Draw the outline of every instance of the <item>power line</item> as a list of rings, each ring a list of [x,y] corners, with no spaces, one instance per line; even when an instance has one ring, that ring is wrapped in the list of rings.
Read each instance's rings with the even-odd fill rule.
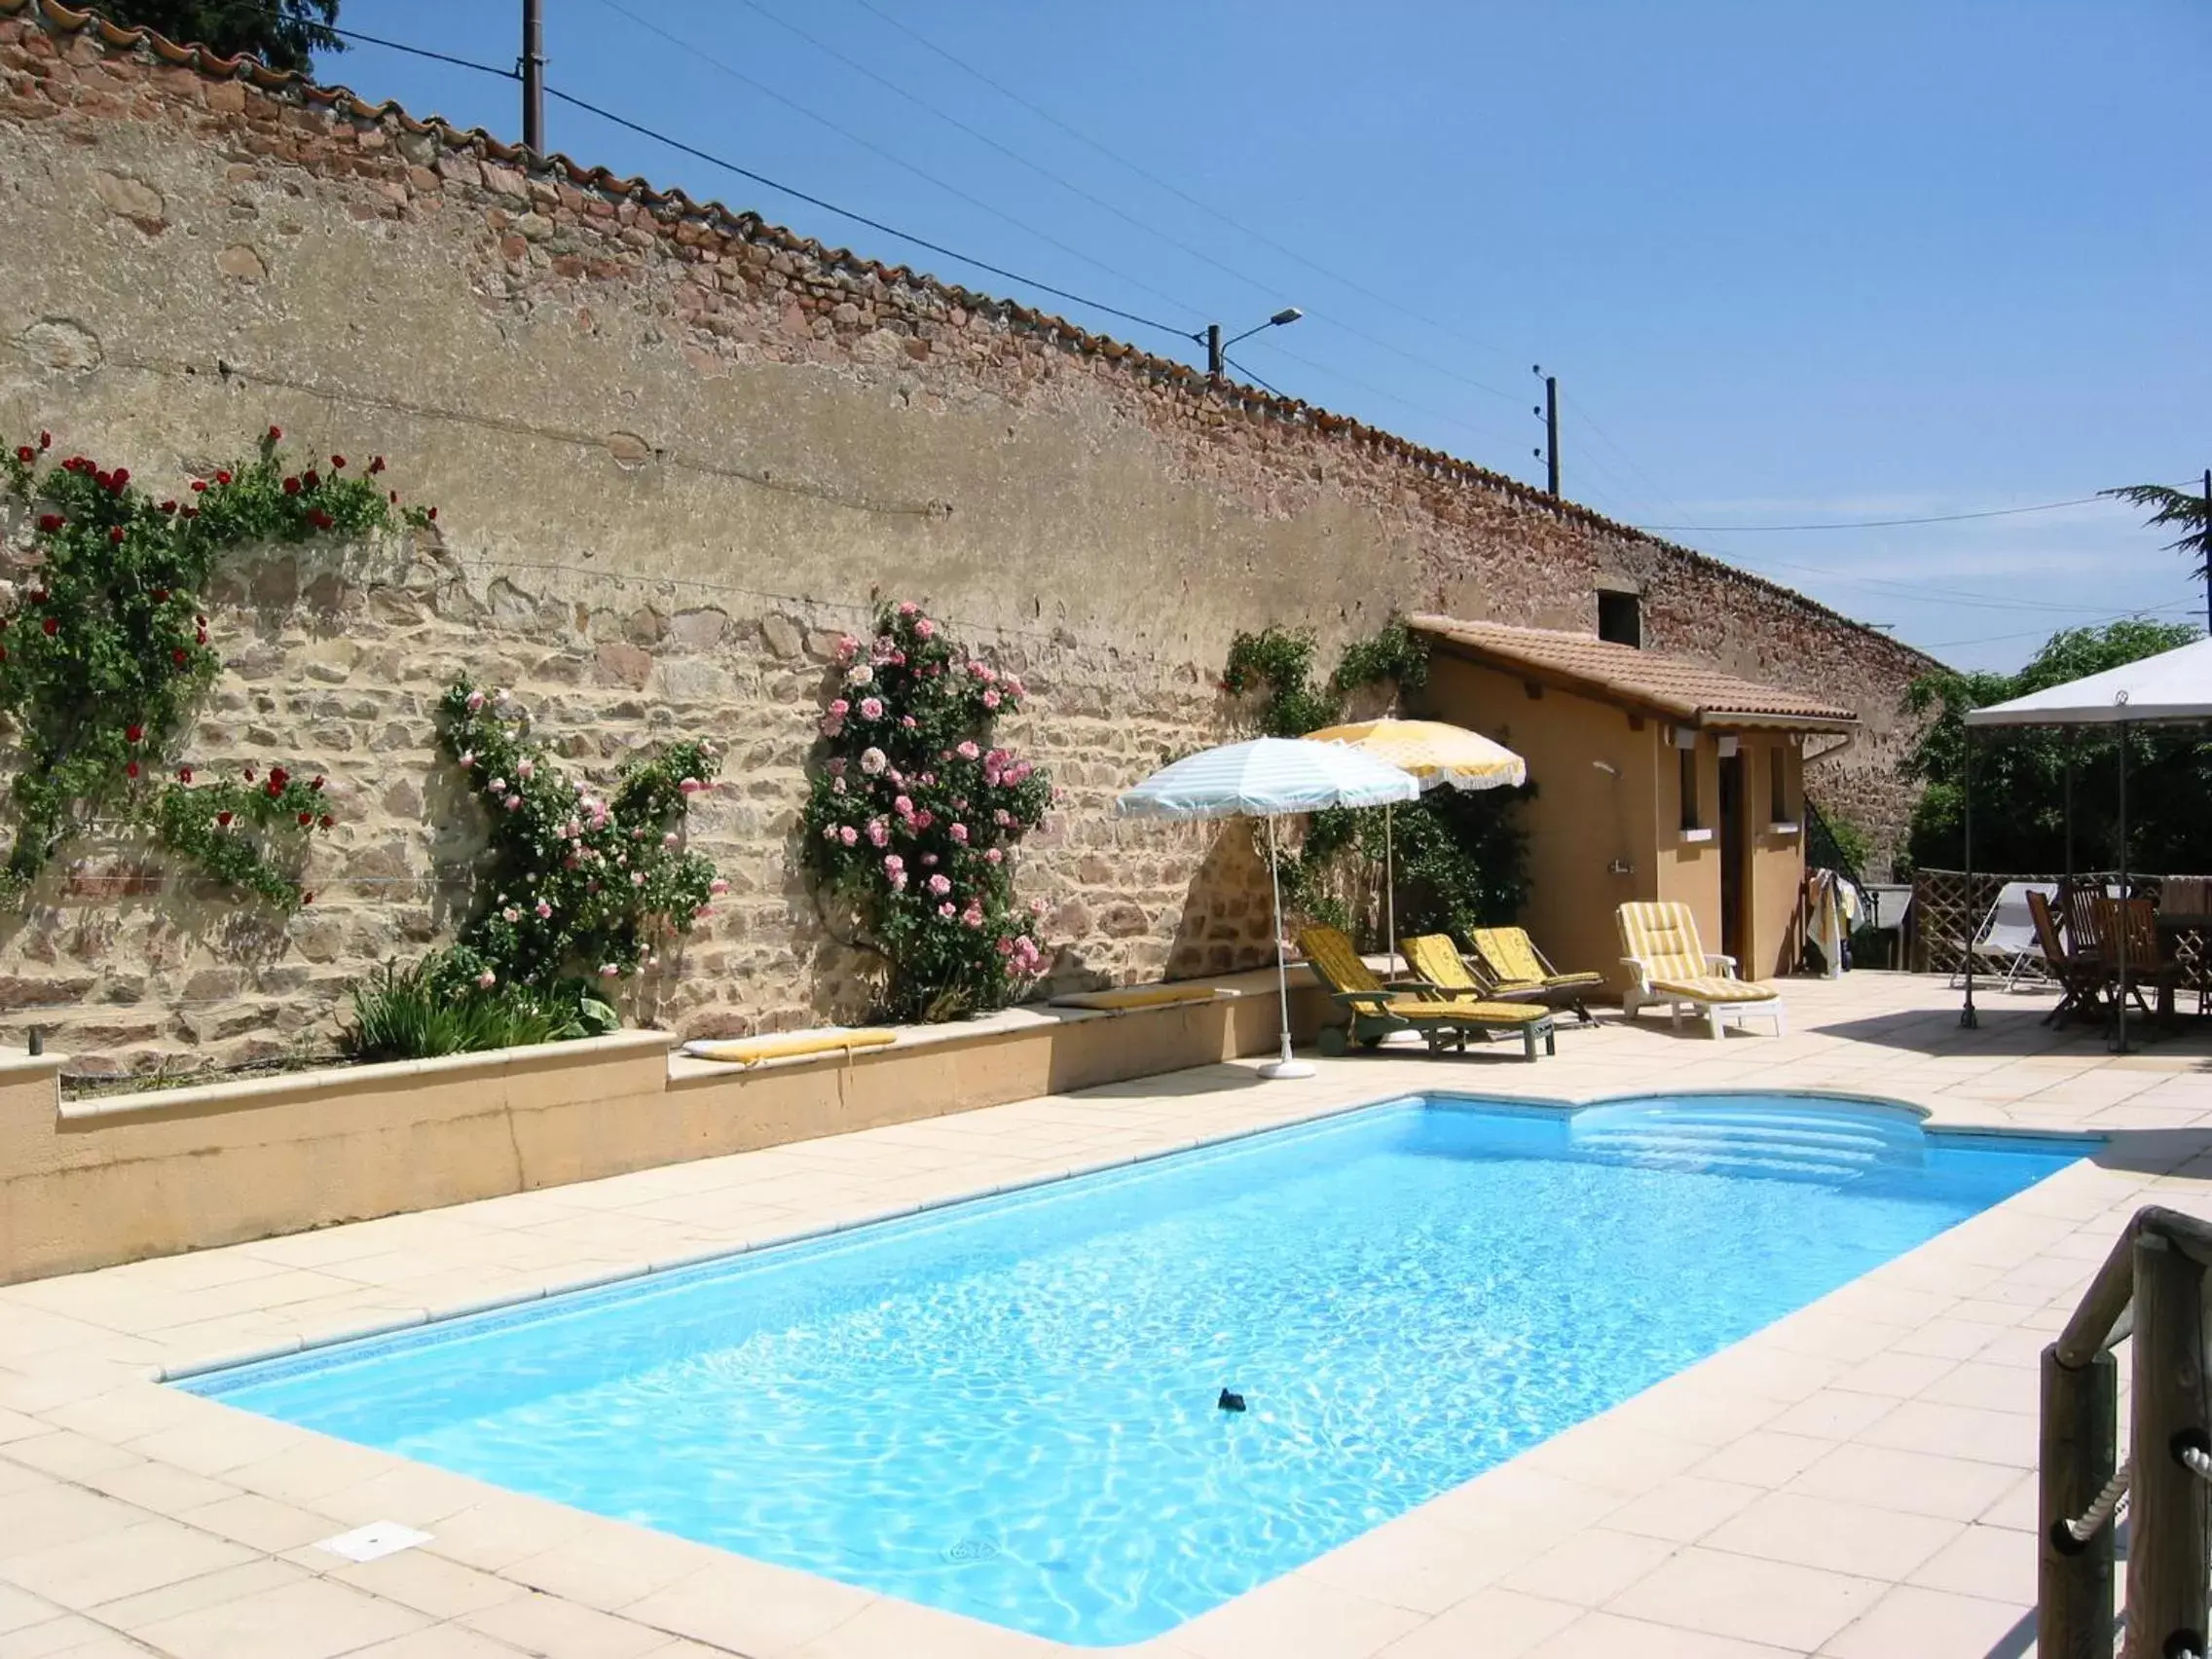
[[[856,223],[968,266],[1106,314],[1185,339],[1191,338],[1189,330],[1112,306],[977,258],[856,211],[842,207],[827,200],[786,184],[672,137],[573,95],[549,87],[545,90],[549,95],[606,121],[730,172],[783,195],[820,208],[851,222]],[[349,29],[333,27],[332,32],[349,39],[412,55],[434,60],[507,80],[520,80],[519,72]],[[778,94],[726,66],[716,63],[718,67],[772,97]],[[642,18],[632,18],[688,51],[697,51]],[[1029,229],[1020,223],[978,202],[977,205],[980,206],[1021,229]],[[1109,267],[1098,267],[1118,276],[1124,275]],[[1078,250],[1068,248],[1080,258],[1088,259]],[[813,119],[824,120],[803,109],[799,112],[807,114]],[[602,0],[603,4],[612,5],[612,0]],[[1174,303],[1171,296],[1161,295]],[[866,140],[853,140],[865,145]],[[951,191],[951,186],[941,186]],[[1134,280],[1124,276],[1124,280]]]
[[[1671,496],[1653,475],[1646,470],[1599,424],[1579,397],[1569,393],[1563,384],[1561,394],[1562,406],[1571,404],[1574,413],[1586,427],[1650,488],[1661,503],[1686,517],[1690,516]]]
[[[1272,340],[1267,340],[1268,349],[1293,362],[1423,416],[1448,423],[1491,442],[1491,435],[1460,418],[1391,392],[1345,372],[1291,351]]]
[[[1451,335],[1501,360],[1514,360],[1509,353],[1452,325],[1412,309],[1387,294],[1368,287],[1249,226],[1124,156],[945,49],[869,0],[852,0],[858,6],[993,91],[1152,185],[1170,194],[1218,222],[1377,305],[1439,332]],[[1375,337],[1332,317],[1334,325],[1384,350],[1397,350]],[[1507,401],[1518,401],[1514,394],[1470,379],[1469,384]]]
[[[1285,393],[1243,364],[1224,352],[1224,362],[1276,396],[1290,401],[1289,394]]]
[[[1135,228],[1244,284],[1257,294],[1276,295],[1272,287],[1070,180],[856,59],[753,0],[739,0],[740,4],[836,61],[933,115],[950,127]],[[1415,364],[1438,372],[1491,395],[1509,399],[1512,394],[1358,329],[1331,315],[1309,312],[1309,315]],[[1278,396],[1287,396],[1255,375],[1251,377]]]
[[[1918,598],[1936,598],[1973,607],[2068,613],[2078,612],[2079,607],[2056,602],[1999,598],[1967,590],[1934,586],[1899,579],[1851,575],[1829,568],[1801,565],[1780,560],[1759,560],[1758,568],[1795,571],[1820,576],[1842,585],[1856,586],[1886,595]]]
[[[838,205],[813,194],[786,184],[548,85],[546,93],[562,102],[783,195],[976,269],[1069,302],[1182,339],[1192,338],[1190,330],[1115,307],[967,254],[869,216]],[[1033,228],[868,142],[728,65],[689,42],[621,5],[618,0],[600,0],[601,4],[744,85],[790,107],[860,145],[1006,222],[1156,296],[1197,310],[1117,269],[1090,258],[1075,247]],[[936,109],[932,105],[749,0],[743,1],[753,10],[847,65],[895,92],[997,151],[1011,156],[1128,222],[1235,277],[1263,294],[1271,290],[1236,270],[1157,229],[1031,162],[964,122]],[[1320,313],[1313,318],[1419,366],[1427,368],[1492,395],[1511,402],[1513,394],[1404,349],[1334,316]],[[1347,374],[1285,351],[1286,356],[1319,373],[1430,418],[1445,421],[1489,441],[1489,434],[1464,421],[1396,395]],[[520,79],[518,72],[351,30],[334,30],[347,38],[510,80]],[[1290,399],[1290,395],[1240,363],[1237,369],[1275,396]],[[1367,291],[1288,249],[1283,249],[1288,255],[1357,291]],[[891,18],[884,18],[910,35],[914,32]],[[1104,154],[1113,155],[1083,134],[1077,134]],[[1133,164],[1123,163],[1143,176],[1151,177]],[[1007,93],[1025,107],[1036,108],[1014,94]],[[1066,126],[1045,112],[1038,111],[1058,126]],[[933,42],[922,43],[947,56]],[[997,84],[970,69],[994,88]],[[1392,303],[1378,295],[1384,305]]]
[[[1649,532],[1716,534],[1804,532],[1913,526],[2022,515],[2094,503],[2103,498],[2093,496],[2046,503],[2001,509],[1985,509],[1959,513],[1900,518],[1773,525],[1647,525],[1637,527]]]
[[[1048,167],[1030,156],[1004,143],[762,6],[756,0],[739,0],[746,8],[850,69],[884,88],[1000,155],[1006,157],[1127,224],[1232,277],[1264,296],[1274,290],[1202,250],[1151,224]]]
[[[830,130],[846,140],[1033,238],[1166,303],[1197,313],[1196,307],[1083,251],[1079,248],[1010,214],[845,128],[729,64],[614,0],[597,0],[600,5],[676,46],[738,83]],[[1134,318],[1188,339],[1193,331]],[[676,142],[634,124],[623,121],[623,125],[667,143]],[[702,159],[717,160],[686,146],[675,146]],[[566,100],[581,108],[590,107],[571,97]],[[608,119],[606,112],[593,108],[591,112]],[[1068,298],[1063,290],[1051,290]],[[1117,312],[1125,318],[1133,313]]]
[[[519,70],[502,68],[333,25],[318,25],[327,32],[344,38],[509,80],[521,80]]]
[[[1180,338],[1189,338],[1188,330],[1115,307],[969,255],[778,181],[548,85],[547,95],[608,122],[781,194],[974,268],[1087,308]]]
[[[765,188],[959,263],[1082,307],[1181,339],[1191,338],[1189,331],[975,257],[769,177],[563,91],[546,88],[560,101]],[[613,0],[599,3],[736,80],[1013,226],[1161,299],[1198,310],[956,188],[807,109]],[[1421,315],[1239,224],[1013,92],[865,0],[855,3],[1015,102],[1147,180],[1350,289],[1428,325],[1471,342],[1471,337]],[[1116,215],[1265,293],[1262,284],[1048,170],[754,3],[742,0],[750,9],[1004,155],[1008,155]],[[1761,526],[1645,525],[1637,528],[1655,533],[1748,534],[1900,527],[2021,515],[2094,503],[2100,496],[2030,506],[1907,518]],[[2069,608],[1844,574],[1825,568],[1763,560],[1775,568],[1803,571],[1850,585],[2007,608]],[[1282,356],[1343,383],[1489,440],[1489,434],[1462,420],[1276,347]],[[343,38],[506,80],[520,80],[519,72],[351,29],[333,28]],[[1510,394],[1325,314],[1316,318],[1384,350],[1510,402]],[[1667,500],[1665,490],[1577,403],[1585,424],[1617,456]],[[1242,363],[1236,369],[1278,397],[1290,396]],[[1593,457],[1585,460],[1626,495],[1626,483]]]
[[[2109,626],[2120,622],[2149,620],[2161,611],[2183,608],[2195,609],[2198,601],[2193,599],[2187,602],[2144,608],[2097,619],[2076,623],[2075,627]],[[2032,629],[2002,635],[1936,643],[1923,648],[1933,650],[2044,636],[2049,631],[2045,629]]]

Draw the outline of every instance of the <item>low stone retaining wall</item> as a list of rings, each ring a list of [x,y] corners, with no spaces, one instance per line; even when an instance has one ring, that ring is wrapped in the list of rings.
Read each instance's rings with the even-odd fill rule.
[[[580,1181],[1173,1071],[1272,1050],[1278,1026],[1272,975],[1249,974],[1217,980],[1217,1000],[1114,1012],[1023,1008],[957,1025],[909,1029],[887,1049],[770,1061],[747,1070],[669,1054],[672,1035],[652,1031],[431,1060],[344,1068],[62,1103],[59,1054],[0,1057],[0,1283]],[[1330,1007],[1315,987],[1293,987],[1293,1024],[1307,1041]]]

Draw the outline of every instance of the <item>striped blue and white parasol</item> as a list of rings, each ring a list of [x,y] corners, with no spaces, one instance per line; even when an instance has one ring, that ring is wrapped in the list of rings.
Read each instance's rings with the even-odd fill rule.
[[[1365,807],[1419,798],[1419,784],[1412,775],[1344,744],[1262,737],[1202,752],[1173,763],[1120,796],[1115,807],[1120,816],[1183,820],[1297,814],[1333,806]]]
[[[1337,806],[1367,807],[1417,799],[1421,788],[1415,776],[1345,745],[1293,739],[1261,738],[1205,751],[1173,763],[1120,796],[1115,806],[1119,816],[1174,820],[1260,817],[1267,821],[1271,878],[1275,876],[1273,818]],[[1278,879],[1273,881],[1274,927],[1281,1017],[1280,1058],[1260,1069],[1267,1078],[1311,1076],[1311,1067],[1292,1059]]]

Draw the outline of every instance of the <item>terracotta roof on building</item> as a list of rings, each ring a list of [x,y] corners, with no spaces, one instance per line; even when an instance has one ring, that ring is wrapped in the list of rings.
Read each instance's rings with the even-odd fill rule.
[[[1705,665],[1578,634],[1422,614],[1409,619],[1412,628],[1477,661],[1552,685],[1644,710],[1688,725],[1749,724],[1827,730],[1857,725],[1857,711],[1830,701],[1742,680]]]

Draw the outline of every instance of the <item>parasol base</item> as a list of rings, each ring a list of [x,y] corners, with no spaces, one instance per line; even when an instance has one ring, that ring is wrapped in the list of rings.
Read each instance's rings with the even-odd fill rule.
[[[1316,1070],[1310,1063],[1296,1059],[1293,1054],[1290,1033],[1286,1029],[1281,1035],[1281,1045],[1278,1057],[1258,1067],[1257,1072],[1260,1077],[1268,1080],[1311,1078],[1317,1075]]]

